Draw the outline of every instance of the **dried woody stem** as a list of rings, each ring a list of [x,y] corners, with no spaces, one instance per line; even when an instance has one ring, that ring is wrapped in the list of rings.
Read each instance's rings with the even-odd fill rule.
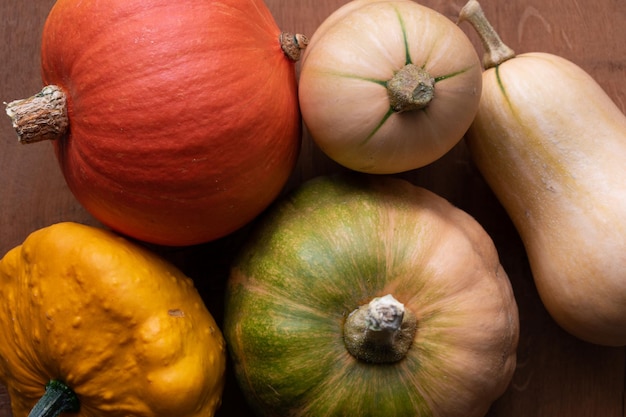
[[[43,88],[42,91],[35,95],[26,99],[16,100],[6,104],[6,113],[12,120],[13,126],[17,133],[19,142],[25,144],[46,140],[56,140],[63,136],[67,131],[69,124],[66,103],[66,96],[58,86],[50,85]]]
[[[308,44],[309,40],[305,35],[299,34],[293,34],[286,32],[282,32],[279,37],[279,41],[282,49],[285,54],[294,62],[298,61],[301,57],[302,53]]]
[[[476,0],[469,0],[461,11],[458,19],[459,23],[465,21],[469,22],[474,28],[478,34],[485,51],[483,58],[483,64],[486,69],[494,67],[510,59],[515,57],[515,52],[504,43],[486,17],[478,1]]]
[[[417,320],[414,314],[408,310],[390,294],[383,297],[377,297],[354,311],[348,316],[344,325],[344,343],[348,351],[356,358],[368,363],[388,363],[398,361],[405,357],[411,346],[417,329]]]

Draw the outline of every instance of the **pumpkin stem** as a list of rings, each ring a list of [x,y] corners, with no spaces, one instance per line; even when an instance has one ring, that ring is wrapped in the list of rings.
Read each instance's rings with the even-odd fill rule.
[[[283,51],[291,60],[295,62],[300,59],[303,51],[307,46],[309,42],[308,38],[304,35],[300,34],[292,34],[288,32],[282,32],[279,36],[279,40],[281,47]]]
[[[369,304],[361,306],[348,316],[344,325],[344,343],[348,351],[356,358],[371,363],[388,363],[398,361],[405,357],[413,341],[417,328],[417,321],[415,316],[410,310],[406,310],[402,304],[390,294],[383,297],[374,298]]]
[[[515,57],[515,52],[502,41],[498,34],[488,20],[483,12],[482,8],[477,0],[469,0],[462,9],[459,16],[458,22],[467,21],[472,25],[478,34],[481,42],[485,51],[483,58],[483,64],[486,69],[497,66],[510,59]]]
[[[17,133],[19,142],[25,144],[46,140],[54,140],[63,136],[67,130],[69,125],[66,103],[66,96],[60,88],[54,85],[50,85],[45,87],[37,94],[26,99],[16,100],[6,104],[6,113],[12,120],[13,126]]]
[[[387,89],[391,107],[393,111],[400,112],[424,109],[430,102],[434,96],[435,79],[425,70],[413,64],[407,64],[393,76],[393,78],[387,82]]]
[[[44,394],[35,405],[27,417],[55,417],[66,412],[71,413],[79,411],[80,405],[77,397],[73,390],[68,387],[65,383],[57,380],[50,380],[46,385],[46,389]]]

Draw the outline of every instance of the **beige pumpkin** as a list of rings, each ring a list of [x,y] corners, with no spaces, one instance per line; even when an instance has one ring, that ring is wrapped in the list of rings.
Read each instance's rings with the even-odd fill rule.
[[[481,90],[481,65],[475,50],[468,38],[450,19],[431,9],[409,0],[382,1],[378,0],[355,0],[338,9],[325,20],[313,34],[303,57],[299,85],[299,99],[303,119],[314,141],[328,156],[340,164],[354,170],[371,173],[396,173],[421,167],[438,159],[458,143],[469,126],[476,112]]]
[[[572,62],[548,53],[528,53],[516,56],[499,38],[475,0],[471,0],[463,9],[460,17],[476,27],[486,48],[482,98],[476,118],[468,133],[467,144],[476,165],[512,219],[524,243],[538,292],[549,313],[565,330],[586,341],[606,345],[626,345],[626,117],[592,77]]]

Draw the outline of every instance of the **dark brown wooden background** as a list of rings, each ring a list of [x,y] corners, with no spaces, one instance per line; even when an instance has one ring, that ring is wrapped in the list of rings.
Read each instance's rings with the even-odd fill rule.
[[[563,332],[549,317],[537,297],[523,248],[509,220],[471,163],[462,142],[445,157],[428,167],[407,173],[403,176],[442,195],[478,219],[496,242],[503,264],[511,279],[520,309],[521,337],[518,352],[518,367],[508,391],[490,408],[489,417],[624,417],[625,349],[607,348],[584,343]],[[626,2],[622,0],[596,0],[592,2],[577,0],[482,0],[483,8],[503,39],[517,52],[543,51],[561,55],[577,63],[595,77],[622,110],[626,110]],[[0,256],[21,242],[30,232],[56,222],[69,220],[91,224],[98,224],[78,204],[68,190],[57,166],[49,143],[19,146],[8,117],[0,118]],[[38,61],[41,29],[54,0],[1,0],[0,5],[0,100],[6,102],[36,93],[41,86]],[[175,249],[155,248],[195,280],[214,316],[221,321],[222,291],[230,259],[246,236],[245,229],[219,241],[187,248]],[[347,0],[266,0],[281,29],[312,35],[319,23]],[[289,188],[313,176],[339,170],[312,143],[305,131],[301,158]],[[230,373],[219,416],[251,416]],[[455,20],[465,0],[421,0],[424,4]],[[9,400],[5,390],[0,388],[0,417],[10,417]],[[462,24],[464,28],[482,56],[479,43],[467,24]]]

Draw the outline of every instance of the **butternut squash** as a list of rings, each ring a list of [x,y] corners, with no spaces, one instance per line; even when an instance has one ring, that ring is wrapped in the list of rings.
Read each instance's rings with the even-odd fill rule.
[[[343,166],[356,171],[374,174],[393,174],[419,168],[438,160],[460,141],[475,115],[480,97],[482,68],[478,54],[467,36],[453,21],[435,10],[409,0],[354,0],[348,2],[326,18],[313,34],[302,57],[298,94],[302,118],[312,139],[326,155]]]
[[[578,338],[601,345],[621,346],[626,344],[626,117],[592,77],[577,65],[563,58],[548,53],[529,53],[517,55],[503,43],[484,15],[477,1],[470,0],[461,11],[460,21],[468,21],[478,32],[485,48],[482,98],[477,115],[466,136],[467,145],[475,164],[511,218],[524,244],[539,295],[547,310],[560,326]]]

